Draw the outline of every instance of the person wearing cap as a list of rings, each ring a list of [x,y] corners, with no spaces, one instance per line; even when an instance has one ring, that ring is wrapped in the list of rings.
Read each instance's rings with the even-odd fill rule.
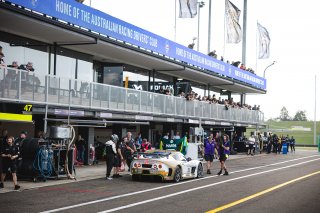
[[[211,168],[212,164],[215,154],[217,155],[217,152],[215,140],[212,133],[211,133],[209,137],[204,140],[204,149],[202,154],[203,154],[205,161],[206,159],[207,165],[207,174],[211,174]]]
[[[114,165],[114,160],[117,153],[116,147],[116,143],[117,143],[119,139],[117,135],[116,134],[112,134],[114,135],[111,135],[110,140],[105,143],[106,147],[105,150],[106,148],[106,179],[108,180],[112,180],[112,177],[110,175]]]

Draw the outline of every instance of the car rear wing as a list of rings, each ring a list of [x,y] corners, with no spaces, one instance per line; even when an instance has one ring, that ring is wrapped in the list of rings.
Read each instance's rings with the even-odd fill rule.
[[[133,157],[137,159],[142,158],[162,158],[164,157],[169,158],[169,157],[171,153],[172,152],[138,152],[133,154]]]

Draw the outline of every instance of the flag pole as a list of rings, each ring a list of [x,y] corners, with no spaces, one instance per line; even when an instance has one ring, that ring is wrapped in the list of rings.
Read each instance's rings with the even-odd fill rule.
[[[197,51],[199,51],[199,45],[200,37],[199,39],[200,35],[200,4],[202,3],[198,2],[197,5],[198,3],[198,25],[197,40]]]
[[[314,114],[314,145],[318,144],[316,142],[316,126],[317,128],[316,120],[316,102],[317,94],[316,96],[317,92],[316,94],[317,89],[316,91],[316,85],[317,83],[316,78],[317,76],[315,74],[315,99]]]
[[[175,14],[174,12],[175,17],[174,30],[174,40],[176,43],[176,37],[177,29],[176,31],[177,23],[177,0],[175,0],[175,8],[174,6],[175,10]]]
[[[257,54],[258,50],[258,38],[257,40],[258,34],[258,30],[256,27],[256,52],[255,56],[256,58],[255,59],[256,61],[255,72],[259,71],[258,70],[258,58]],[[257,23],[258,26],[258,19],[256,23]]]
[[[223,57],[226,58],[225,53],[226,39],[226,8],[227,0],[225,0],[225,5],[224,20],[224,36],[223,51]]]
[[[211,6],[212,0],[209,0],[209,13],[208,28],[208,48],[207,53],[210,53],[211,39],[211,9],[212,11]]]
[[[242,48],[242,63],[245,64],[246,64],[246,38],[247,22],[247,0],[244,0],[244,4],[243,21],[243,31]]]

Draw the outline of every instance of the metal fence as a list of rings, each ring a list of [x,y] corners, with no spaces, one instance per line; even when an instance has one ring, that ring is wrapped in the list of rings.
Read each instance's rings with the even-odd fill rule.
[[[61,78],[49,75],[42,76],[31,72],[9,68],[2,67],[0,70],[0,82],[1,90],[0,99],[32,103],[45,104],[56,106],[66,106],[104,110],[109,110],[123,112],[130,112],[142,114],[157,115],[167,115],[186,118],[200,118],[227,121],[232,122],[232,121],[256,124],[263,123],[264,117],[262,112],[245,109],[238,109],[232,108],[226,109],[224,105],[214,104],[210,104],[206,102],[194,101],[188,101],[184,98],[171,96],[149,92],[102,84],[71,79]]]

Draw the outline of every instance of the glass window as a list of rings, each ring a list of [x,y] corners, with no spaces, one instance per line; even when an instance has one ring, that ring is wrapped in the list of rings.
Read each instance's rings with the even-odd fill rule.
[[[94,63],[81,60],[78,60],[78,66],[77,75],[77,79],[81,80],[86,81],[92,82],[93,80],[93,64]]]
[[[111,67],[109,66],[105,66],[103,70],[104,72],[103,79],[103,83],[106,84],[117,86],[123,86],[123,67],[121,66],[115,66]]]

